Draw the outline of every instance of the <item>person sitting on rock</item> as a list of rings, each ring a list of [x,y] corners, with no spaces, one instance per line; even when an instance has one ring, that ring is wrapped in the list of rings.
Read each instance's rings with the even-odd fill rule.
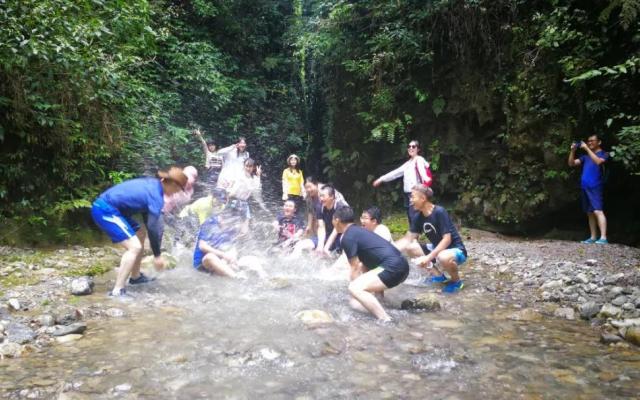
[[[433,283],[447,283],[443,289],[443,293],[455,293],[462,289],[464,285],[458,274],[458,266],[464,263],[467,258],[467,251],[458,232],[445,209],[433,203],[433,189],[419,185],[413,187],[410,200],[412,205],[418,213],[412,220],[409,230],[404,237],[395,242],[396,247],[411,257],[418,257],[414,260],[420,267],[430,268],[436,260],[443,269],[451,276],[449,281],[442,272],[436,273],[431,269],[433,275],[429,281]],[[423,232],[431,242],[431,246],[419,244],[416,240]]]
[[[165,261],[161,254],[161,245],[164,226],[162,212],[164,205],[164,195],[173,195],[185,189],[188,179],[180,167],[172,167],[167,171],[158,171],[158,178],[147,177],[128,180],[110,188],[97,197],[92,206],[91,214],[94,221],[114,242],[122,245],[126,250],[121,259],[115,285],[111,292],[112,296],[127,297],[125,286],[128,278],[130,284],[149,283],[150,279],[140,272],[140,263],[142,259],[144,243],[148,232],[149,240],[154,257],[154,265],[156,269],[164,269]],[[135,214],[142,214],[146,229],[140,229],[140,225],[131,217]]]
[[[341,236],[341,246],[350,266],[350,283],[348,289],[352,297],[350,305],[359,310],[364,309],[383,321],[390,321],[391,318],[382,306],[376,296],[382,294],[385,290],[395,287],[404,281],[409,273],[409,266],[406,260],[395,246],[375,233],[354,224],[354,213],[350,207],[342,207],[333,212],[332,223],[334,228]]]
[[[366,229],[375,233],[382,237],[384,239],[390,242],[392,241],[392,236],[390,230],[386,226],[382,224],[382,214],[379,208],[375,206],[371,206],[363,211],[360,218],[361,225]]]

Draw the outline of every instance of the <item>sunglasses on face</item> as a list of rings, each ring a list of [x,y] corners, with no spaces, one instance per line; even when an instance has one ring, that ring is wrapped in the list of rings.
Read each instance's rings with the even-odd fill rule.
[[[408,145],[407,148],[416,148],[419,146],[415,145]]]

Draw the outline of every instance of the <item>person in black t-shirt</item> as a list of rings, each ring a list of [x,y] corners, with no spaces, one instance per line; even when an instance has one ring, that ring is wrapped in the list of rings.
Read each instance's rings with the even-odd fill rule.
[[[458,232],[445,209],[432,203],[433,193],[431,188],[416,185],[411,192],[411,202],[413,207],[420,212],[412,218],[410,228],[406,235],[395,243],[396,247],[411,257],[418,257],[414,260],[420,267],[429,268],[436,259],[439,264],[452,278],[448,281],[442,272],[434,274],[429,280],[434,283],[447,283],[443,289],[444,293],[454,293],[462,289],[464,285],[458,274],[458,266],[464,263],[467,258],[467,251]],[[428,245],[412,244],[422,233],[426,236],[432,244]]]
[[[398,249],[389,242],[374,233],[354,224],[354,213],[350,207],[340,207],[333,213],[332,224],[334,228],[341,235],[341,246],[349,262],[351,270],[349,292],[357,302],[350,302],[354,307],[359,309],[363,307],[379,319],[385,321],[392,320],[376,297],[388,289],[396,286],[407,278],[409,271],[409,265]]]
[[[278,232],[278,238],[277,243],[279,247],[286,248],[293,247],[297,241],[301,238],[304,231],[304,223],[296,213],[296,202],[293,200],[285,200],[283,204],[283,211],[277,215],[277,219],[273,223]]]

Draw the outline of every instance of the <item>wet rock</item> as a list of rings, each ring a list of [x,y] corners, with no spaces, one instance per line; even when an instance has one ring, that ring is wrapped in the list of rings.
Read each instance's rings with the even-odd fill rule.
[[[609,344],[621,342],[624,340],[619,336],[614,334],[608,333],[602,333],[600,337],[600,342],[604,344]]]
[[[77,278],[73,279],[71,283],[71,294],[78,296],[81,295],[90,295],[93,291],[94,283],[92,278],[88,276],[84,276]]]
[[[487,291],[493,293],[497,291],[497,285],[494,283],[490,283],[486,285],[485,288]]]
[[[563,318],[569,320],[574,320],[575,318],[575,312],[573,308],[565,307],[560,307],[554,311],[554,316],[561,318]]]
[[[549,290],[552,289],[560,288],[563,286],[563,282],[560,278],[560,280],[552,280],[545,283],[540,287],[543,289]]]
[[[13,342],[19,344],[23,344],[28,343],[34,340],[36,336],[36,333],[28,327],[20,323],[10,322],[6,328],[6,334],[8,342]]]
[[[580,312],[580,317],[587,320],[592,318],[596,316],[600,311],[601,307],[594,302],[590,301],[581,305],[579,310]]]
[[[328,313],[324,311],[320,310],[305,310],[296,314],[296,318],[300,320],[308,327],[312,327],[334,323],[333,317]]]
[[[55,331],[51,334],[54,336],[63,336],[73,334],[82,334],[86,330],[87,326],[85,323],[79,322],[78,323],[74,323],[70,325],[57,327]]]
[[[624,289],[623,288],[618,286],[614,286],[609,290],[608,295],[611,299],[615,298],[622,294]]]
[[[586,284],[588,284],[590,280],[586,274],[584,273],[578,273],[575,277],[574,281],[577,283]]]
[[[618,296],[610,302],[615,306],[621,306],[626,303],[628,298],[624,295],[619,295],[621,296]]]
[[[125,383],[123,384],[118,385],[113,389],[117,392],[127,392],[131,390],[132,389],[132,385],[128,383]]]
[[[519,321],[538,321],[542,320],[542,315],[536,311],[532,309],[524,309],[510,314],[507,318],[512,320]]]
[[[417,298],[404,300],[401,304],[401,309],[406,310],[415,310],[432,311],[436,311],[441,309],[441,305],[439,301],[435,295],[430,293],[424,293],[420,294],[416,297]]]
[[[10,342],[0,344],[0,358],[15,358],[20,356],[22,352],[22,348],[19,344]]]
[[[41,326],[48,327],[54,326],[55,324],[55,319],[52,315],[48,314],[42,314],[44,315],[40,315],[37,319],[37,323]]]
[[[83,337],[83,335],[79,334],[68,334],[68,335],[56,337],[55,341],[61,344],[65,344],[77,341]]]
[[[10,299],[9,299],[7,303],[10,309],[12,309],[15,311],[20,311],[21,309],[21,305],[18,299],[12,298]]]
[[[602,282],[606,285],[612,285],[620,281],[625,277],[625,273],[618,273],[616,274],[612,274],[607,276]]]
[[[617,328],[623,328],[635,326],[640,326],[640,318],[632,318],[634,319],[614,320],[611,321],[611,325]]]
[[[587,266],[593,266],[597,265],[598,261],[595,259],[588,259],[584,261]]]
[[[105,311],[105,313],[106,315],[113,318],[119,318],[125,316],[125,312],[121,309],[117,308],[110,308]]]
[[[288,279],[280,277],[275,277],[268,280],[268,287],[271,289],[284,289],[292,286],[292,284]]]
[[[635,309],[636,308],[634,304],[629,302],[622,305],[622,309],[625,311],[631,311]]]
[[[60,314],[56,316],[56,324],[61,325],[68,325],[74,322],[78,319],[78,315],[75,311],[73,312],[68,312]]]
[[[638,326],[634,326],[628,328],[625,333],[625,339],[629,342],[634,344],[638,346],[640,346],[640,327]]]
[[[599,316],[603,318],[611,317],[616,318],[620,315],[621,315],[622,311],[621,309],[611,304],[607,303],[601,309],[599,313]]]

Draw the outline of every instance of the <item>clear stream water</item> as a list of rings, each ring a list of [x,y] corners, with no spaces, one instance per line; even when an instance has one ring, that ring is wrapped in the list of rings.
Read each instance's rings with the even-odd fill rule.
[[[28,395],[43,398],[76,399],[124,398],[129,399],[476,399],[619,399],[640,397],[640,351],[636,348],[618,348],[599,345],[597,335],[586,323],[546,318],[540,321],[514,321],[508,317],[517,310],[484,290],[471,260],[465,290],[457,296],[440,296],[442,311],[427,313],[412,313],[400,310],[400,301],[430,289],[413,285],[420,277],[413,271],[408,282],[386,293],[385,305],[397,322],[385,325],[348,308],[345,280],[327,273],[325,265],[310,258],[290,263],[277,256],[259,252],[270,279],[231,280],[206,275],[191,269],[187,253],[176,269],[163,273],[155,283],[131,289],[137,300],[125,304],[105,297],[111,275],[104,277],[94,295],[81,298],[81,306],[99,303],[124,310],[127,316],[89,322],[84,337],[72,343],[51,345],[42,352],[17,359],[0,361],[0,396],[12,398]],[[295,315],[310,308],[329,312],[336,322],[313,329],[305,326]],[[252,253],[251,245],[242,249]]]

